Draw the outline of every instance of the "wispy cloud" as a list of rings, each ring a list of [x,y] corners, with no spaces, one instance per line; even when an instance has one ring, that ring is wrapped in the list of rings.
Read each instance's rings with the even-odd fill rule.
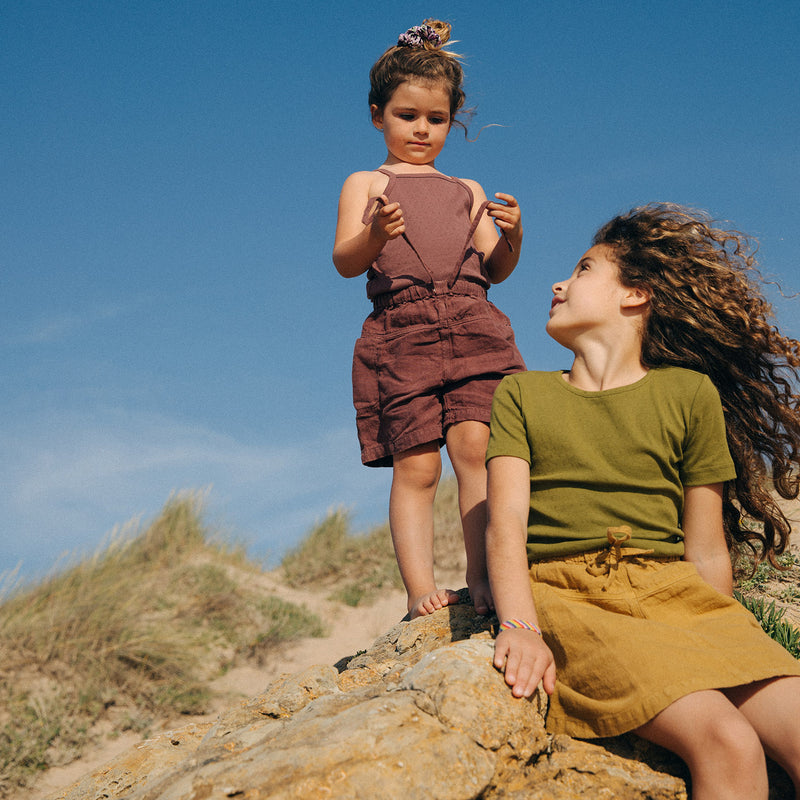
[[[243,442],[225,434],[163,416],[118,410],[88,413],[58,412],[0,429],[4,458],[0,468],[0,481],[5,489],[0,499],[3,551],[0,556],[0,573],[22,561],[24,574],[48,569],[65,552],[94,550],[112,528],[133,518],[148,519],[155,515],[169,496],[178,490],[210,488],[207,506],[211,522],[248,541],[254,554],[277,556],[294,543],[331,507],[344,504],[357,512],[357,518],[372,523],[383,519],[388,495],[389,471],[366,470],[360,465],[352,431],[336,431],[291,445]]]
[[[43,315],[19,324],[16,330],[7,333],[4,338],[6,346],[26,346],[59,343],[84,332],[99,322],[114,319],[125,310],[119,305],[104,304],[90,307],[79,311],[57,312],[47,315]]]

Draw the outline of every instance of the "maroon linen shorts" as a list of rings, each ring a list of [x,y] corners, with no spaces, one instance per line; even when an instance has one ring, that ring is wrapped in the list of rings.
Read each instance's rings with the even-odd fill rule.
[[[447,427],[458,422],[472,420],[489,423],[494,390],[502,377],[525,369],[508,318],[486,299],[485,290],[475,285],[461,291],[458,287],[451,293],[432,295],[420,286],[398,292],[385,308],[379,308],[367,318],[355,346],[353,361],[353,392],[362,461],[367,466],[392,466],[393,455],[428,442],[443,444]]]

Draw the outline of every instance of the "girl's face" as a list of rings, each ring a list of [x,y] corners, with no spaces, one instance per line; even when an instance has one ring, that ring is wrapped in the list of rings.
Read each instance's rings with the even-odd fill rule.
[[[643,291],[623,286],[620,280],[618,267],[613,259],[613,251],[607,245],[596,245],[584,254],[568,279],[555,283],[552,288],[553,294],[549,320],[546,326],[547,333],[566,348],[575,341],[575,337],[590,331],[611,328],[646,305],[648,298]]]
[[[449,95],[443,85],[429,85],[406,81],[398,86],[388,103],[381,110],[374,104],[371,108],[373,125],[383,132],[388,152],[387,164],[402,163],[433,166],[434,161],[444,146],[451,124]]]

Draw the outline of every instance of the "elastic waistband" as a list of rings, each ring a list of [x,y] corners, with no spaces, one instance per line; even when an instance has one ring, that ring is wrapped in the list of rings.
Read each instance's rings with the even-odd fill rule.
[[[391,292],[378,295],[372,300],[374,309],[377,311],[407,303],[439,296],[471,296],[481,298],[486,298],[487,290],[483,285],[467,280],[459,280],[451,287],[447,287],[446,282],[441,285],[413,285],[395,292]]]

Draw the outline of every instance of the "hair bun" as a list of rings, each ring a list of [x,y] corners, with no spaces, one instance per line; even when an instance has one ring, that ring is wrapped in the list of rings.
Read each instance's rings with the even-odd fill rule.
[[[441,20],[431,19],[427,19],[423,21],[423,25],[426,25],[434,30],[438,35],[442,46],[450,40],[450,36],[452,28],[450,24]]]
[[[427,19],[420,25],[413,26],[398,37],[397,47],[423,48],[430,50],[438,50],[450,39],[451,26],[447,23],[439,20]]]

